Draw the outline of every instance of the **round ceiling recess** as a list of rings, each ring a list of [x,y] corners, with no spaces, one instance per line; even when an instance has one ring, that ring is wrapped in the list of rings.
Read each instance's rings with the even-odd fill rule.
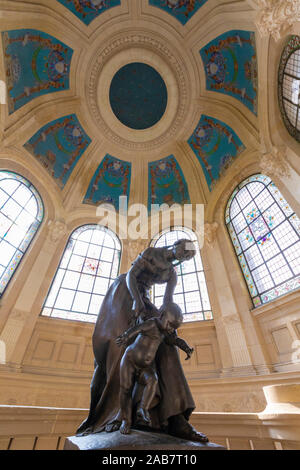
[[[157,123],[162,117],[165,111],[167,103],[167,88],[165,83],[161,76],[153,67],[141,62],[133,62],[126,65],[119,69],[112,79],[109,92],[109,98],[111,107],[115,115],[122,124],[132,129],[139,130],[148,129]]]

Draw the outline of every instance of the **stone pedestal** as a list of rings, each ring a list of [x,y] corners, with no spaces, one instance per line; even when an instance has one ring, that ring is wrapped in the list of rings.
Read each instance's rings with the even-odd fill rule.
[[[185,451],[190,450],[196,451],[205,450],[226,450],[223,446],[212,443],[200,443],[189,441],[168,435],[168,434],[149,432],[138,430],[132,430],[131,434],[127,435],[124,435],[117,431],[110,433],[103,432],[84,436],[72,436],[67,438],[65,442],[64,450],[108,450],[112,451],[117,450],[181,450]]]

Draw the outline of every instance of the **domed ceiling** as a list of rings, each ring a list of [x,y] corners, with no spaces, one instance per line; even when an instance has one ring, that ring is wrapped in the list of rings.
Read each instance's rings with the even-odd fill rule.
[[[147,205],[199,202],[195,185],[207,201],[217,184],[236,159],[241,159],[258,144],[253,136],[258,134],[258,77],[254,15],[247,1],[226,0],[61,0],[4,1],[5,21],[1,21],[2,65],[7,89],[6,110],[3,122],[5,144],[22,151],[23,160],[44,174],[64,198],[76,182],[79,189],[74,196],[75,205],[96,205],[107,201],[119,209],[119,196],[127,195],[132,202],[141,202]]]

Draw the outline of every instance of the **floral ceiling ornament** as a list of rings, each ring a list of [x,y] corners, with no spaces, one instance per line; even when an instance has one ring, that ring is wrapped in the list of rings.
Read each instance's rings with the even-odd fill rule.
[[[284,177],[289,177],[291,176],[290,172],[290,168],[286,158],[286,148],[284,147],[279,148],[273,147],[272,151],[270,152],[263,153],[259,163],[260,168],[262,172],[273,179],[277,177],[281,178]]]
[[[270,35],[277,41],[281,38],[282,34],[287,27],[299,21],[300,21],[300,0],[255,0],[260,9],[256,22],[257,27],[261,36],[265,36]]]

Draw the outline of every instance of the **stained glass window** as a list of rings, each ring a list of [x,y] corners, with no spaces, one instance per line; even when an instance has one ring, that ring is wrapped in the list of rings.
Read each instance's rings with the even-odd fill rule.
[[[76,229],[70,236],[58,269],[45,301],[41,314],[58,318],[91,322],[95,322],[105,295],[108,289],[118,275],[121,250],[120,242],[116,235],[107,228],[97,225],[85,225]]]
[[[286,127],[290,134],[300,142],[300,115],[299,111],[300,105],[299,95],[300,91],[300,36],[293,35],[289,37],[287,42],[283,50],[280,61],[278,79],[278,95],[281,114]]]
[[[225,215],[226,224],[244,276],[255,307],[264,304],[300,287],[300,220],[294,212],[270,178],[261,174],[256,174],[246,179],[235,189],[228,202]]]
[[[43,206],[42,201],[37,191],[28,180],[15,173],[7,171],[0,171],[0,297],[1,297],[21,260],[25,252],[38,229],[43,219]]]
[[[176,241],[183,238],[192,240],[196,248],[196,253],[195,257],[176,266],[178,278],[177,286],[175,290],[173,299],[180,307],[184,315],[184,321],[209,320],[213,318],[210,302],[207,289],[205,275],[198,243],[195,234],[189,229],[180,227],[176,227],[161,233],[159,237],[152,241],[152,246],[156,247],[171,246]],[[158,307],[162,305],[166,284],[156,284],[153,288],[152,296],[154,304]]]

